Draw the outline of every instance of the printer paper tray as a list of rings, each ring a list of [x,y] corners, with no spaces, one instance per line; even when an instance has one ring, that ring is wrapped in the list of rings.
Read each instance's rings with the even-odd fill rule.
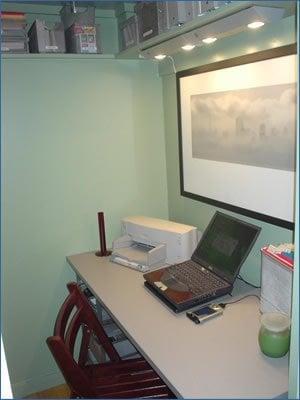
[[[166,248],[164,244],[153,246],[143,243],[136,242],[131,240],[131,243],[127,241],[125,236],[114,242],[114,246],[112,255],[111,260],[123,265],[131,267],[144,272],[145,271],[165,265],[166,259]]]

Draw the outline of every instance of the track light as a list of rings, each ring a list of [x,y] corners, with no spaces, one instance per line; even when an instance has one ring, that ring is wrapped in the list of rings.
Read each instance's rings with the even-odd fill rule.
[[[166,58],[166,55],[164,54],[157,54],[159,55],[155,55],[154,58],[158,60],[162,60]]]
[[[215,42],[217,39],[216,37],[208,37],[202,40],[202,42],[206,44],[210,44]]]
[[[260,21],[255,21],[251,23],[250,22],[247,26],[249,27],[247,28],[253,29],[257,29],[263,26],[264,24],[264,22]]]
[[[186,51],[190,51],[194,49],[195,47],[195,45],[189,44],[182,46],[181,48]]]

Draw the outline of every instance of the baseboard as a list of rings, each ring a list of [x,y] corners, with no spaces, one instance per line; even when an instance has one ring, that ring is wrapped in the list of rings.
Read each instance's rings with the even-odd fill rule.
[[[37,392],[39,392],[59,385],[65,383],[65,381],[61,373],[57,371],[41,376],[36,377],[16,383],[12,383],[12,389],[14,398],[21,398]]]

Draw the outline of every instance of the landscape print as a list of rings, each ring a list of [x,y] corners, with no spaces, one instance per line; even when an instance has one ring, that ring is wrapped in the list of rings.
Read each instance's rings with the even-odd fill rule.
[[[197,158],[225,162],[242,164],[266,168],[295,171],[296,110],[296,84],[292,83],[223,92],[195,95],[191,95],[192,156]]]

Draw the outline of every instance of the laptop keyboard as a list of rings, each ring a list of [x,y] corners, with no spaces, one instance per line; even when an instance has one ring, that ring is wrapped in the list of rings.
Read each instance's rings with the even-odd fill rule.
[[[197,295],[209,292],[213,292],[220,288],[227,287],[228,283],[194,262],[195,261],[190,260],[185,262],[178,264],[173,265],[168,268],[168,272],[176,279],[181,282],[186,284],[193,293]]]

